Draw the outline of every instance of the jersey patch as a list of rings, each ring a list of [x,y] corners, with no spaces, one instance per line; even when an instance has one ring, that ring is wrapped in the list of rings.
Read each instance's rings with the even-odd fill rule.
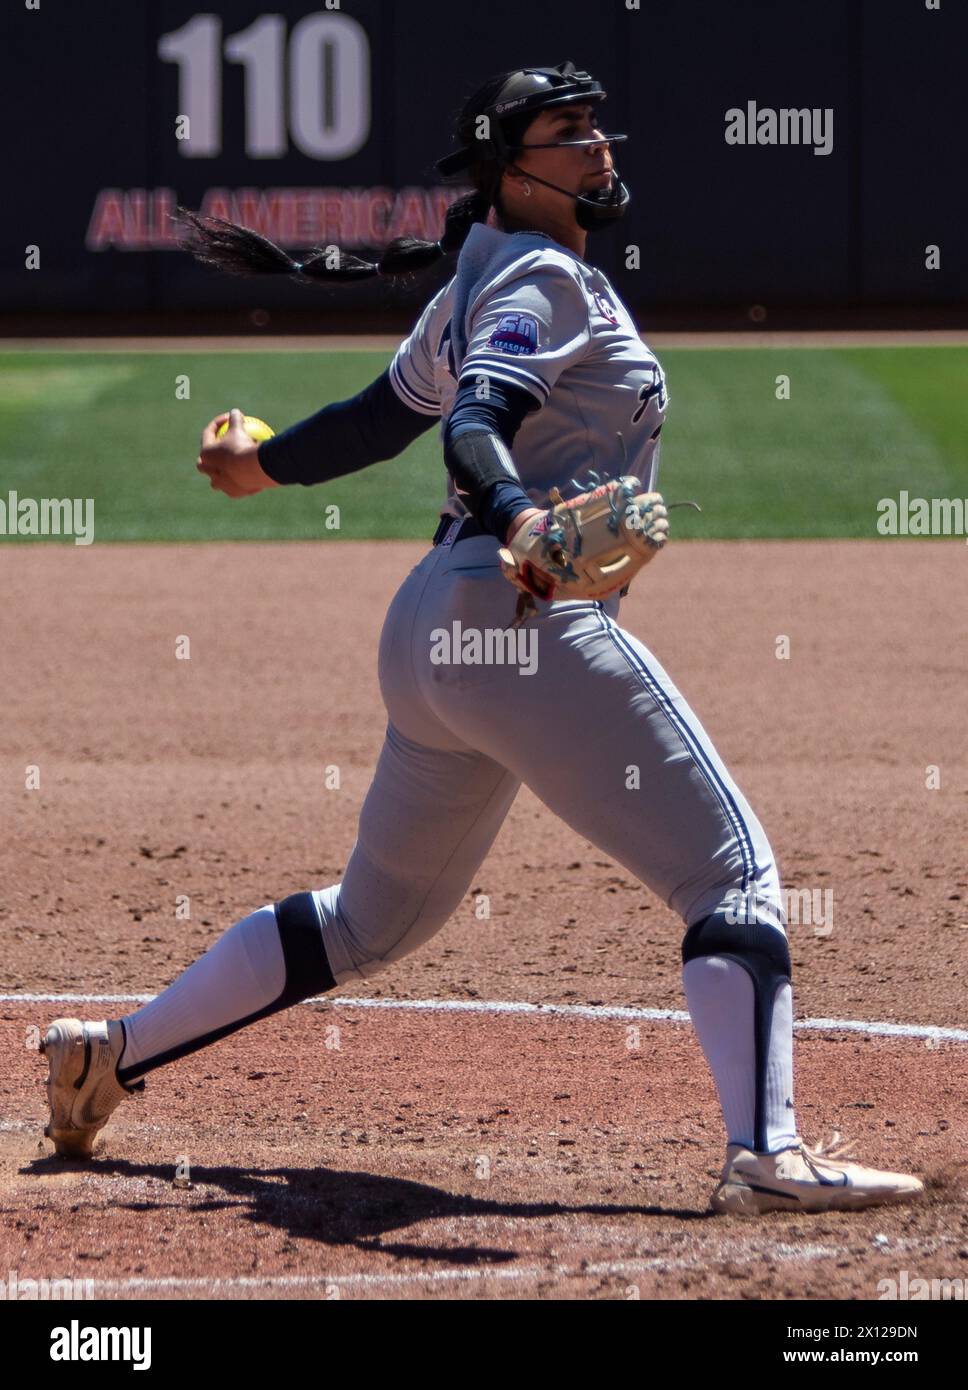
[[[487,346],[495,350],[513,355],[534,355],[538,349],[538,322],[534,316],[526,313],[510,313],[503,315],[487,341]]]
[[[594,301],[601,315],[613,326],[617,326],[619,321],[615,308],[605,296],[600,291],[595,291],[593,295]]]

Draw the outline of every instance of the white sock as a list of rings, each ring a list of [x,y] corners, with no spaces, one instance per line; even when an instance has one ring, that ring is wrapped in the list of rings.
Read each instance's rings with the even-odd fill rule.
[[[748,972],[736,962],[716,956],[700,956],[688,961],[682,972],[689,1013],[716,1084],[729,1142],[755,1149],[756,1069],[754,1021],[754,984]],[[774,1152],[793,1143],[797,1136],[793,1098],[792,1034],[792,990],[787,983],[778,988],[774,1003],[766,1072],[765,1113],[768,1151]]]
[[[158,997],[123,1019],[127,1041],[120,1063],[120,1071],[166,1053],[195,1038],[202,1037],[268,1006],[282,994],[286,977],[285,961],[274,909],[270,903],[233,925],[205,954],[190,966]]]
[[[793,1144],[798,1137],[794,1103],[793,1059],[793,1021],[792,986],[787,983],[780,986],[775,994],[766,1078],[766,1115],[768,1152],[776,1152]]]

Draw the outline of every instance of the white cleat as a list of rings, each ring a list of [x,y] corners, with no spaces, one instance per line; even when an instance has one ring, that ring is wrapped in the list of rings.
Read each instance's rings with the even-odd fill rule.
[[[65,1157],[86,1158],[91,1156],[94,1140],[120,1102],[134,1090],[143,1090],[143,1081],[134,1087],[126,1087],[116,1078],[117,1065],[124,1046],[124,1032],[120,1022],[82,1022],[76,1019],[60,1018],[51,1023],[39,1048],[50,1065],[47,1085],[50,1119],[43,1133],[53,1141],[57,1154]]]
[[[757,1153],[739,1145],[729,1145],[721,1179],[711,1198],[712,1210],[751,1217],[771,1210],[810,1213],[844,1210],[911,1201],[923,1195],[924,1184],[915,1176],[864,1167],[843,1157],[849,1146],[839,1143],[840,1135],[835,1132],[830,1146],[810,1150],[801,1138],[794,1146],[775,1153]]]

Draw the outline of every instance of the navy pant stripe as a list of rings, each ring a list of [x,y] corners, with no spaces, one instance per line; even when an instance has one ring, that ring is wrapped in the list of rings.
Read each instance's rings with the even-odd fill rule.
[[[729,824],[737,838],[743,861],[743,892],[747,890],[757,871],[755,852],[749,831],[732,795],[686,722],[680,717],[660,683],[650,671],[636,650],[629,645],[621,631],[600,606],[596,610],[606,633],[679,735],[717,799]]]

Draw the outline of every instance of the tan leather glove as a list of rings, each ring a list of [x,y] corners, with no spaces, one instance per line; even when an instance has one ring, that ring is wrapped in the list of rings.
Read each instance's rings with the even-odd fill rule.
[[[643,494],[638,478],[621,476],[565,503],[556,489],[551,490],[552,507],[523,524],[499,553],[503,575],[523,593],[547,599],[603,599],[627,586],[639,571],[658,553],[668,540],[668,515],[662,496],[656,492]]]

